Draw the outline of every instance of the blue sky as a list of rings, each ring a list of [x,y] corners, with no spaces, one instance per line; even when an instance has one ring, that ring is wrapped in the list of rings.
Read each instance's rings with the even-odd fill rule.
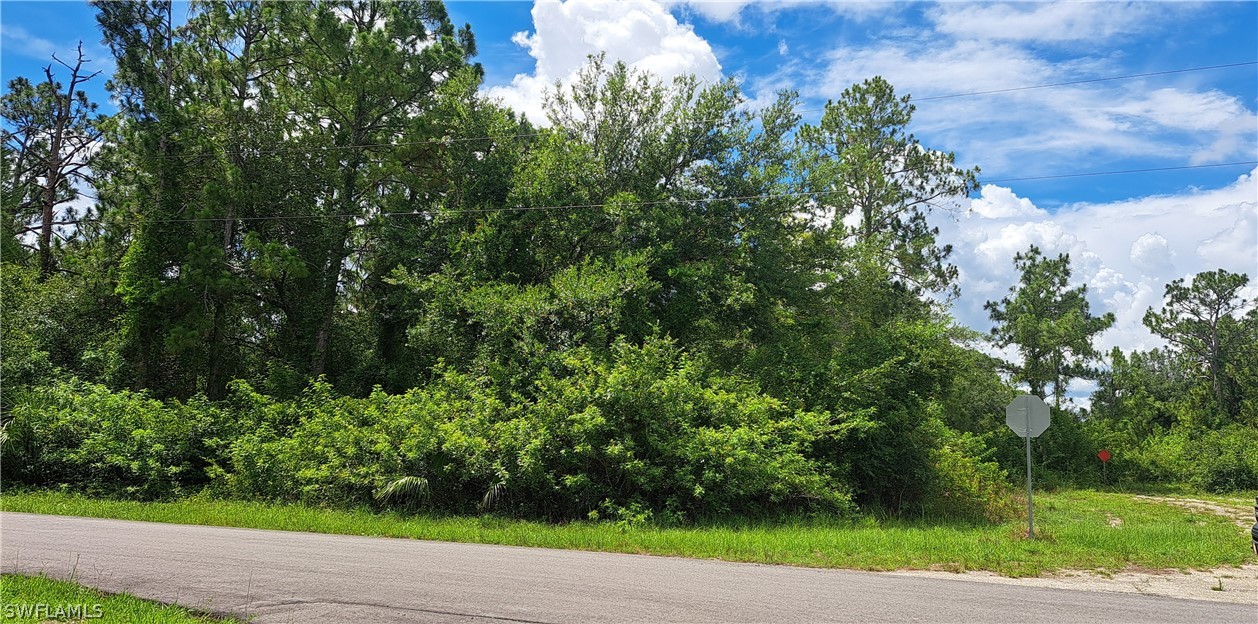
[[[1101,339],[1102,346],[1149,347],[1159,344],[1139,323],[1146,307],[1158,305],[1165,282],[1215,268],[1258,275],[1258,183],[1254,165],[1208,167],[1140,174],[1015,181],[1011,178],[1258,161],[1258,2],[939,3],[879,2],[600,2],[573,0],[566,2],[449,2],[455,23],[471,22],[486,71],[485,93],[538,119],[544,89],[570,78],[588,54],[600,52],[666,78],[685,71],[709,80],[736,76],[753,106],[784,88],[801,92],[807,121],[816,119],[823,104],[853,82],[878,74],[920,100],[913,129],[927,147],[955,151],[963,164],[981,166],[988,184],[972,198],[958,202],[956,213],[934,216],[962,272],[962,295],[954,310],[959,320],[984,331],[989,328],[981,303],[1000,297],[1013,282],[1011,256],[1034,242],[1051,253],[1071,253],[1078,283],[1088,283],[1094,308],[1117,313],[1120,323]],[[89,5],[75,2],[6,2],[0,3],[2,79],[39,74],[53,52],[67,59],[79,38],[100,69],[110,70]],[[930,97],[1238,63],[1249,65],[947,99]],[[104,99],[101,79],[93,96]]]

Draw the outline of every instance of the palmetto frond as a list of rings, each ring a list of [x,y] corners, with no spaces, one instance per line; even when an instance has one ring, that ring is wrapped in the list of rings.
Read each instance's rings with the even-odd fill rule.
[[[375,498],[380,501],[384,502],[395,500],[413,501],[425,497],[429,494],[429,483],[426,478],[417,476],[403,476],[392,481],[376,491]]]
[[[505,485],[500,482],[492,484],[485,493],[479,506],[481,512],[485,512],[491,510],[504,493]]]

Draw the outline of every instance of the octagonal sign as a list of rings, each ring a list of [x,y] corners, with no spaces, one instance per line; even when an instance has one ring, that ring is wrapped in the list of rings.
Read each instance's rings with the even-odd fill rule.
[[[1022,395],[1015,398],[1006,408],[1006,424],[1020,437],[1037,437],[1049,427],[1050,421],[1050,414],[1048,406],[1038,397],[1031,395]]]

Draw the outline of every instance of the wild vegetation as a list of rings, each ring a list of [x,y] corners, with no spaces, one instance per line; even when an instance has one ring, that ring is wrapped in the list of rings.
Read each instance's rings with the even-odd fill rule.
[[[3,97],[3,394],[5,483],[143,500],[168,500],[190,495],[463,514],[488,512],[538,520],[684,524],[704,519],[792,514],[842,515],[861,506],[903,514],[1004,520],[1019,512],[1005,469],[1021,470],[1022,444],[1003,424],[1003,408],[1021,383],[1055,403],[1055,422],[1037,444],[1036,469],[1048,483],[1098,483],[1100,447],[1115,452],[1110,479],[1187,484],[1215,491],[1258,488],[1258,310],[1240,295],[1249,277],[1216,270],[1168,285],[1164,304],[1144,320],[1169,346],[1149,352],[1098,354],[1093,341],[1115,318],[1090,314],[1085,287],[1071,288],[1069,258],[1031,248],[1014,260],[1023,277],[991,310],[994,344],[1016,348],[1021,361],[1003,363],[983,353],[980,334],[957,326],[947,313],[958,275],[927,216],[976,189],[977,173],[909,133],[914,106],[881,77],[854,84],[827,105],[818,124],[802,123],[794,92],[751,111],[734,80],[705,85],[688,76],[666,83],[595,56],[574,84],[551,91],[542,127],[482,97],[473,33],[453,26],[440,3],[312,2],[194,3],[186,24],[175,25],[169,3],[98,2],[100,29],[118,68],[108,84],[120,111],[104,116],[75,88],[91,74],[72,64],[70,82],[14,80]],[[1091,411],[1061,401],[1068,381],[1098,378]]]

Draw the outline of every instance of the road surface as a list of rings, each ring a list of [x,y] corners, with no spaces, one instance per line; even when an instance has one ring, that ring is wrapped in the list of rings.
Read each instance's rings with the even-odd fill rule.
[[[258,623],[352,622],[547,623],[640,622],[1208,622],[1212,624],[1258,622],[1258,609],[1250,606],[1135,595],[1036,588],[837,570],[824,570],[675,558],[139,522],[3,512],[0,516],[0,567],[5,571],[73,578],[86,585],[216,612],[247,616]]]

